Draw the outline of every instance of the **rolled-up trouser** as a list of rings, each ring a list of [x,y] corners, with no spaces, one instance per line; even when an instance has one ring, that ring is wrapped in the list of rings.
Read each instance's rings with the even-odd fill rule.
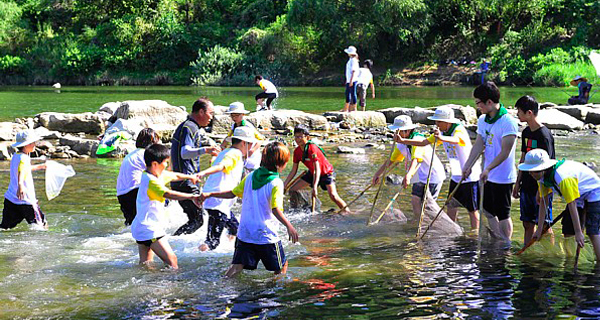
[[[182,207],[188,218],[188,222],[180,227],[173,235],[176,236],[183,234],[191,234],[198,230],[203,224],[203,209],[197,206],[190,200],[181,200],[177,202]],[[172,189],[181,192],[187,193],[200,194],[199,189],[187,186],[179,186]]]

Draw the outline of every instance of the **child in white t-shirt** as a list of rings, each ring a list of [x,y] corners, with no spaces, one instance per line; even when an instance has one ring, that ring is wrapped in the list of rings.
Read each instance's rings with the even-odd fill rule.
[[[140,264],[146,265],[152,262],[155,254],[173,269],[178,269],[177,258],[165,237],[166,233],[165,227],[168,223],[164,205],[165,199],[180,200],[192,200],[197,206],[200,195],[179,192],[171,190],[166,187],[169,182],[187,179],[193,183],[197,183],[197,177],[164,170],[168,167],[170,156],[170,149],[166,146],[159,144],[153,144],[144,151],[144,160],[146,164],[146,170],[142,174],[136,204],[137,213],[131,226],[132,235],[138,244]]]
[[[253,144],[258,143],[252,128],[246,127],[236,127],[231,138],[232,142],[232,146],[220,152],[211,167],[198,173],[198,178],[209,176],[203,187],[203,192],[218,192],[226,190],[231,190],[238,185],[242,178],[244,167],[244,158],[253,147]],[[209,214],[207,237],[205,242],[198,248],[202,251],[213,250],[219,245],[222,232],[224,228],[228,229],[230,236],[236,236],[239,223],[231,211],[231,209],[236,201],[232,199],[208,198],[204,203],[204,208]]]
[[[256,75],[255,80],[256,84],[260,86],[263,91],[255,96],[255,99],[257,103],[257,111],[268,110],[272,110],[272,101],[278,97],[278,93],[277,89],[273,83],[268,80],[264,79],[261,75]],[[265,103],[265,98],[266,100],[266,106]]]
[[[48,226],[44,215],[39,206],[35,191],[33,180],[32,171],[46,169],[46,164],[32,166],[29,155],[35,148],[35,141],[42,139],[32,130],[26,130],[18,133],[16,137],[16,143],[11,146],[18,148],[18,152],[13,155],[10,165],[10,180],[8,189],[5,194],[2,222],[0,224],[0,228],[5,229],[10,229],[15,227],[24,219],[30,224],[36,224],[46,229]]]
[[[136,149],[125,157],[121,165],[118,177],[116,190],[119,203],[125,219],[125,226],[131,225],[136,215],[136,203],[137,195],[142,174],[146,167],[144,160],[144,149],[149,146],[161,142],[158,135],[152,128],[145,128],[139,132],[136,141]]]
[[[285,274],[287,270],[287,262],[281,241],[277,234],[277,220],[286,226],[289,238],[294,243],[298,241],[298,233],[283,213],[283,195],[284,189],[283,182],[279,176],[289,160],[290,154],[288,149],[280,142],[274,142],[269,144],[264,148],[262,156],[261,167],[248,175],[233,190],[201,194],[201,200],[213,197],[229,199],[237,197],[242,197],[242,209],[237,241],[232,264],[226,273],[226,277],[234,277],[244,269],[253,270],[257,268],[258,262],[262,261],[266,269],[277,274]]]
[[[375,90],[374,86],[373,77],[371,70],[373,62],[369,58],[363,62],[361,69],[359,69],[357,86],[356,90],[358,98],[358,103],[362,110],[362,111],[366,111],[366,102],[367,90],[370,86],[372,94],[372,98],[375,99]]]

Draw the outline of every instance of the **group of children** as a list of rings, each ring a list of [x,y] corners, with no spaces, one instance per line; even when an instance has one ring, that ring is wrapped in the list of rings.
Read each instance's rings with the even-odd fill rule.
[[[214,250],[219,244],[222,233],[225,228],[231,237],[237,237],[231,266],[225,275],[234,277],[244,269],[255,269],[261,260],[268,271],[285,274],[287,263],[281,241],[277,234],[277,220],[284,225],[292,242],[298,242],[298,233],[283,213],[283,197],[285,189],[296,191],[308,186],[312,189],[313,199],[317,197],[319,187],[327,191],[331,199],[339,208],[348,210],[345,202],[337,193],[334,169],[323,150],[311,141],[309,129],[300,125],[293,130],[297,146],[293,153],[293,167],[285,182],[279,177],[290,159],[290,150],[281,142],[271,142],[259,150],[265,139],[243,116],[248,113],[240,102],[231,103],[228,111],[234,123],[211,167],[193,174],[176,173],[168,170],[172,151],[160,143],[159,137],[152,129],[146,128],[139,133],[136,140],[136,149],[123,160],[117,181],[117,196],[127,225],[131,225],[131,232],[137,243],[141,264],[148,264],[156,255],[172,268],[178,269],[177,258],[165,237],[168,223],[165,210],[165,200],[190,201],[199,208],[204,208],[208,215],[208,229],[206,239],[199,247],[200,251]],[[574,236],[579,247],[584,245],[584,226],[600,262],[600,178],[590,169],[578,162],[555,159],[554,141],[550,130],[537,120],[538,104],[533,97],[525,96],[516,101],[517,117],[529,125],[522,133],[522,152],[518,173],[515,167],[515,153],[518,124],[500,102],[500,92],[493,82],[487,82],[474,89],[475,104],[482,114],[478,121],[477,137],[473,145],[466,129],[454,115],[454,109],[440,106],[429,119],[435,121],[436,127],[428,137],[418,132],[409,116],[397,116],[389,128],[395,131],[393,152],[375,173],[370,183],[376,184],[394,163],[404,162],[406,171],[402,184],[405,189],[412,183],[411,202],[414,212],[419,212],[425,196],[437,198],[446,177],[444,167],[432,148],[441,145],[447,155],[451,173],[450,186],[455,201],[447,213],[456,222],[458,206],[462,206],[469,212],[471,228],[478,231],[480,222],[479,211],[483,206],[492,234],[510,241],[513,229],[510,217],[511,197],[519,198],[526,243],[543,236],[544,225],[552,222],[552,197],[555,192],[566,200],[562,233],[567,237]],[[18,133],[14,146],[19,150],[11,159],[9,188],[5,195],[3,215],[0,228],[13,228],[23,219],[47,228],[46,220],[38,205],[31,172],[45,168],[44,164],[32,166],[29,155],[40,138],[29,130]],[[201,193],[175,191],[165,187],[169,182],[186,180],[196,186],[205,177]],[[236,197],[243,199],[239,222],[232,210]],[[308,171],[292,183],[301,161]],[[243,178],[248,162],[253,158],[251,171]],[[476,163],[483,153],[483,167]],[[482,191],[483,203],[478,200]]]

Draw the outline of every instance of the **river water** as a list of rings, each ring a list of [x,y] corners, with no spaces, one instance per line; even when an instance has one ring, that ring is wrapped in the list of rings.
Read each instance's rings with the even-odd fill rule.
[[[453,238],[432,238],[416,243],[414,237],[418,223],[410,211],[409,196],[404,193],[397,205],[408,217],[408,223],[382,223],[366,227],[374,192],[369,192],[353,206],[354,215],[343,217],[327,214],[287,213],[300,234],[300,245],[283,242],[290,264],[287,277],[275,278],[260,266],[258,271],[246,272],[236,280],[225,280],[221,277],[231,260],[234,245],[226,240],[215,252],[201,253],[196,249],[205,236],[205,227],[193,235],[169,238],[179,260],[181,271],[149,270],[138,267],[137,247],[123,221],[115,195],[115,185],[120,163],[119,159],[86,159],[62,162],[74,165],[77,175],[69,179],[60,196],[50,202],[45,199],[43,174],[34,173],[38,198],[50,224],[49,231],[33,231],[25,223],[13,230],[0,232],[0,319],[208,319],[222,318],[269,319],[600,319],[600,273],[589,260],[589,243],[577,273],[573,273],[573,261],[561,254],[539,250],[517,257],[514,253],[523,243],[517,201],[513,202],[512,219],[516,227],[511,250],[484,236],[482,241],[470,235]],[[131,99],[163,98],[173,104],[189,105],[195,96],[208,92],[223,104],[231,100],[252,101],[252,89],[230,89],[150,88],[147,96],[144,88],[76,88],[72,100],[65,89],[59,94],[36,88],[16,88],[0,92],[4,116],[11,111],[9,97],[14,92],[14,99],[29,101],[31,108],[14,109],[17,116],[29,116],[45,109],[76,112],[95,110],[103,102]],[[364,155],[340,155],[333,152],[335,146],[326,144],[325,149],[336,169],[340,194],[347,200],[354,198],[367,184],[387,152],[371,150]],[[580,161],[598,161],[598,136],[582,133],[556,137],[557,156]],[[439,96],[424,106],[446,103],[469,103],[470,88],[410,88],[419,97]],[[333,95],[332,89],[304,88],[295,93],[299,109],[319,110],[321,95]],[[383,89],[382,96],[389,96],[386,106],[405,105],[408,93],[400,89]],[[169,231],[173,231],[187,220],[176,203],[171,203]],[[0,185],[5,191],[8,181],[8,162],[0,162]],[[389,200],[397,189],[390,186],[383,191],[382,199]],[[461,210],[459,224],[468,229],[468,215]],[[324,211],[334,204],[321,193]],[[337,105],[333,98],[323,106]],[[554,205],[561,211],[565,204],[558,202]],[[461,92],[459,99],[445,98]],[[552,93],[558,89],[535,89]],[[89,101],[78,107],[76,101]],[[402,167],[396,173],[404,175]]]

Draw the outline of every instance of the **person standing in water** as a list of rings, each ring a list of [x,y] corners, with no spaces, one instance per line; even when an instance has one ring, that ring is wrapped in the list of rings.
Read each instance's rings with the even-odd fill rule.
[[[260,75],[256,75],[255,80],[256,84],[260,86],[263,91],[255,96],[255,99],[257,103],[257,111],[272,110],[272,104],[274,100],[278,97],[278,92],[276,86],[270,81],[265,79]],[[265,98],[266,100],[266,106],[265,103]]]
[[[357,50],[355,46],[350,46],[343,51],[348,55],[349,59],[346,65],[345,74],[345,104],[342,112],[356,111],[357,97],[356,86],[358,81],[359,65]]]
[[[373,63],[371,60],[368,59],[363,62],[362,66],[359,71],[358,79],[356,91],[357,90],[358,101],[362,111],[366,111],[366,102],[367,90],[370,86],[372,94],[371,93],[372,99],[375,99],[375,90],[373,80],[373,76],[371,70]]]
[[[220,147],[202,147],[202,141],[205,135],[204,127],[208,126],[213,118],[214,108],[213,103],[206,98],[200,98],[192,105],[192,111],[186,120],[178,126],[173,135],[171,150],[172,171],[188,175],[197,174],[200,170],[199,157],[204,154],[210,154],[216,157],[220,151]],[[178,202],[188,217],[188,222],[179,228],[174,234],[175,236],[183,234],[192,234],[203,225],[203,211],[190,200],[182,200]],[[199,194],[200,190],[196,184],[189,180],[184,180],[171,183],[171,188],[176,191],[188,193]]]
[[[476,105],[482,113],[478,120],[477,137],[463,171],[463,178],[468,179],[472,171],[472,167],[483,151],[484,162],[480,180],[483,184],[484,192],[482,206],[486,215],[493,234],[501,237],[510,242],[513,231],[513,225],[510,217],[511,199],[512,190],[517,176],[515,165],[515,158],[516,140],[518,133],[518,125],[516,120],[508,114],[507,110],[500,102],[500,91],[493,82],[488,81],[475,89],[473,93]]]

